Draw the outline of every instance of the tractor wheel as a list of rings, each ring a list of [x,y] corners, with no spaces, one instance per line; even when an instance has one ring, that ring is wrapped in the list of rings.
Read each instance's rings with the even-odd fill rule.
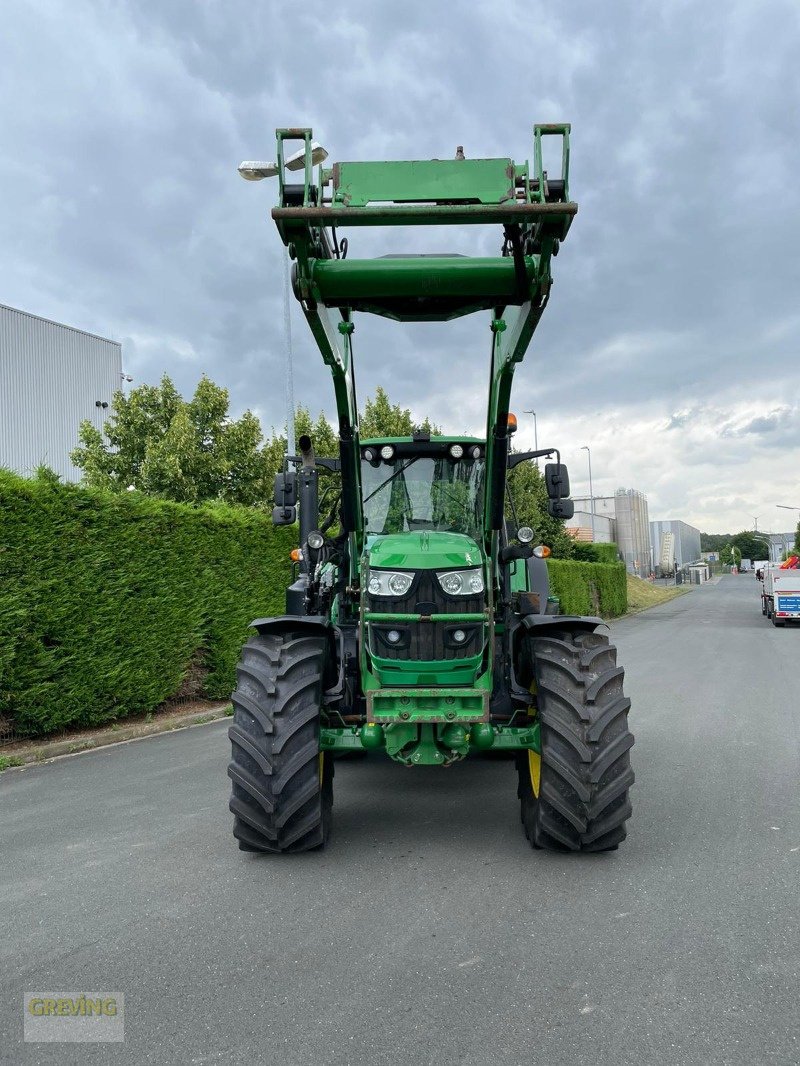
[[[330,835],[334,764],[330,753],[320,753],[320,717],[326,646],[325,638],[300,633],[251,637],[243,648],[237,671],[237,687],[232,697],[234,713],[229,735],[232,745],[232,758],[227,771],[233,782],[230,809],[234,815],[234,834],[241,850],[271,852],[302,852],[324,847]]]
[[[629,700],[623,695],[623,669],[616,666],[616,650],[604,634],[561,630],[528,639],[521,668],[535,694],[541,735],[541,755],[526,751],[518,759],[521,818],[531,847],[562,851],[600,852],[615,849],[626,836],[626,821],[632,812],[628,791],[634,780],[629,751],[635,740],[628,727]]]

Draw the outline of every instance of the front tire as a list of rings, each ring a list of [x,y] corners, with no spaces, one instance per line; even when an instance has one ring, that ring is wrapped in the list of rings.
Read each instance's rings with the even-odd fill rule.
[[[629,700],[623,695],[624,670],[616,665],[616,650],[604,634],[558,630],[528,640],[527,668],[540,722],[541,756],[525,751],[518,760],[521,818],[531,847],[562,851],[600,852],[615,849],[626,836],[626,822],[632,813],[628,791],[634,780],[629,751],[635,740],[628,727]]]
[[[238,684],[232,698],[234,714],[229,733],[233,751],[228,773],[233,783],[229,807],[234,816],[233,832],[241,850],[267,852],[301,852],[322,848],[328,841],[331,829],[333,761],[330,753],[320,753],[320,720],[326,648],[325,637],[289,633],[282,635],[260,635],[250,638],[243,648],[237,671]]]

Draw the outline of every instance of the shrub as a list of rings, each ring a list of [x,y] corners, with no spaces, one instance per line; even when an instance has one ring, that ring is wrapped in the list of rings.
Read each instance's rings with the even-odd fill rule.
[[[297,535],[292,528],[276,530],[265,513],[237,507],[180,505],[129,493],[122,496],[39,480],[26,480],[0,470],[0,716],[10,719],[17,734],[38,735],[70,726],[90,726],[151,709],[178,693],[188,674],[200,679],[203,696],[226,698],[234,688],[236,660],[250,621],[257,616],[283,612],[289,573],[288,553]]]
[[[598,563],[567,560],[548,559],[548,569],[550,577],[551,593],[559,597],[562,613],[580,615],[600,615],[604,617],[614,617],[624,614],[627,609],[627,589],[626,570],[623,563]]]

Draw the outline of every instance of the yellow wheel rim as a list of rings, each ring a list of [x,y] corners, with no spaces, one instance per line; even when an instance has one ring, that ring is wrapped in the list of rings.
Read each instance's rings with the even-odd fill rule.
[[[532,750],[528,750],[528,762],[531,785],[534,796],[538,798],[540,789],[541,767],[541,754]]]
[[[528,761],[530,780],[532,789],[534,796],[538,798],[540,789],[541,769],[541,754],[529,749],[528,752]],[[535,680],[532,679],[529,690],[532,695],[536,696],[537,688]],[[533,717],[536,713],[535,705],[528,710],[529,716]]]

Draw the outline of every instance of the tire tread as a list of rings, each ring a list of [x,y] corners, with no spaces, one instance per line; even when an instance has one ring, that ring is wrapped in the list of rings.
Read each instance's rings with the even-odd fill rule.
[[[324,755],[322,781],[319,766],[319,732],[326,645],[324,637],[288,633],[283,635],[257,635],[245,643],[237,670],[237,687],[232,697],[234,713],[229,735],[233,751],[227,772],[232,782],[230,809],[234,816],[233,834],[242,850],[269,852],[302,852],[325,846],[330,834],[333,764],[330,754]]]
[[[533,847],[559,851],[592,852],[614,850],[626,835],[626,823],[631,814],[629,791],[634,781],[629,752],[635,740],[628,726],[629,699],[623,693],[624,669],[616,664],[616,650],[603,633],[558,631],[529,639],[530,668],[535,687],[542,746],[541,783],[538,798],[533,795],[526,757],[518,760],[521,813],[526,835]]]

